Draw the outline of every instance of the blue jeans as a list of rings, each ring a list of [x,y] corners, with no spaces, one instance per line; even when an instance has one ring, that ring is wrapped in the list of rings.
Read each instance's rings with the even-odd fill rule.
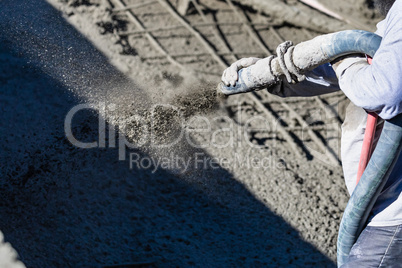
[[[341,268],[372,267],[402,267],[402,225],[397,226],[377,227],[368,226],[365,228],[352,248],[347,262]]]

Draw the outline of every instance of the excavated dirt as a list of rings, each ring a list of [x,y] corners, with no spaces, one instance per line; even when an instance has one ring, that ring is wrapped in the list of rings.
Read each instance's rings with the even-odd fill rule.
[[[306,131],[276,97],[260,95],[267,108],[273,112],[275,120],[270,119],[251,101],[243,95],[222,99],[217,96],[216,88],[223,66],[204,53],[200,41],[184,29],[162,31],[157,39],[173,55],[177,55],[177,65],[162,57],[146,38],[120,33],[138,31],[125,12],[112,12],[114,1],[98,0],[73,1],[36,0],[28,2],[0,1],[0,68],[1,134],[0,230],[17,251],[21,260],[30,267],[127,267],[123,264],[147,267],[225,267],[240,266],[285,267],[335,267],[337,229],[348,198],[340,165],[328,161],[328,153],[319,150]],[[271,52],[280,42],[280,38],[301,42],[319,34],[354,27],[349,24],[335,20],[296,1],[234,1],[235,7],[243,10]],[[253,38],[246,37],[248,32],[235,23],[225,1],[199,0],[206,17],[222,24],[221,33],[226,36],[227,44],[223,44],[210,28],[202,26],[198,30],[213,48],[221,52],[227,64],[235,59],[224,47],[234,48],[238,56],[266,56]],[[323,97],[322,103],[312,99],[292,99],[286,103],[309,124],[328,145],[333,154],[339,156],[340,123],[347,101],[340,92]],[[321,0],[331,9],[372,29],[380,17],[362,0],[353,2]],[[159,5],[149,5],[136,9],[145,27],[154,28],[179,24]],[[79,141],[86,143],[87,149],[75,145],[66,133],[66,116],[79,104],[88,104],[74,115],[71,122],[71,134]],[[296,156],[285,139],[278,133],[278,123],[290,130],[303,156]],[[204,23],[193,5],[184,18],[191,23]],[[0,236],[0,254],[9,249]],[[125,1],[138,4],[145,1]],[[176,1],[169,1],[175,8]]]

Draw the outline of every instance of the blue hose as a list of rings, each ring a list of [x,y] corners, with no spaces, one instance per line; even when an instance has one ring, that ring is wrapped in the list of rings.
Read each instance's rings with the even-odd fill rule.
[[[328,57],[329,61],[331,61],[338,57],[354,53],[363,53],[373,57],[375,53],[378,49],[380,45],[382,38],[374,33],[360,30],[347,30],[332,34],[329,43],[322,43],[321,48]]]
[[[402,114],[399,115],[390,120],[385,121],[381,135],[371,158],[358,184],[353,192],[345,210],[341,223],[338,236],[337,249],[338,268],[346,262],[351,249],[366,224],[370,212],[375,202],[383,188],[397,160],[402,148]]]

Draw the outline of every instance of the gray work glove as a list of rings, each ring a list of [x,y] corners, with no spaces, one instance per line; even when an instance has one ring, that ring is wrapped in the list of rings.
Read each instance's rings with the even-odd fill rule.
[[[221,78],[222,82],[227,86],[235,86],[235,85],[238,80],[238,72],[240,69],[248,67],[254,64],[258,61],[262,59],[260,58],[248,57],[250,58],[243,58],[231,64],[231,66],[224,70],[223,74]]]
[[[292,41],[286,41],[278,46],[276,50],[279,62],[282,72],[288,83],[293,83],[303,81],[306,77],[302,74],[301,74],[291,59],[292,57],[294,47]],[[251,58],[243,58],[235,62],[223,72],[221,79],[223,83],[227,86],[234,86],[238,80],[238,71],[243,68],[249,67],[262,59],[260,58],[249,57]],[[276,56],[269,56],[270,60],[274,59]],[[283,77],[277,77],[278,82]],[[271,68],[270,63],[266,68]],[[272,73],[272,70],[268,70]]]

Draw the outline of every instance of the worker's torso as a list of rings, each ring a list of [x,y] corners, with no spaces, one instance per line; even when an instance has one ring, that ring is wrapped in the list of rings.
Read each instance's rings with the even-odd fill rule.
[[[356,185],[357,172],[363,141],[367,118],[367,113],[361,108],[357,107],[351,103],[347,108],[345,120],[342,126],[342,142],[341,140],[342,163],[346,184],[350,194],[352,193]],[[400,156],[383,190],[377,200],[372,210],[369,225],[374,226],[389,226],[402,224],[402,157]],[[375,142],[378,141],[381,131],[383,120],[378,121]]]

